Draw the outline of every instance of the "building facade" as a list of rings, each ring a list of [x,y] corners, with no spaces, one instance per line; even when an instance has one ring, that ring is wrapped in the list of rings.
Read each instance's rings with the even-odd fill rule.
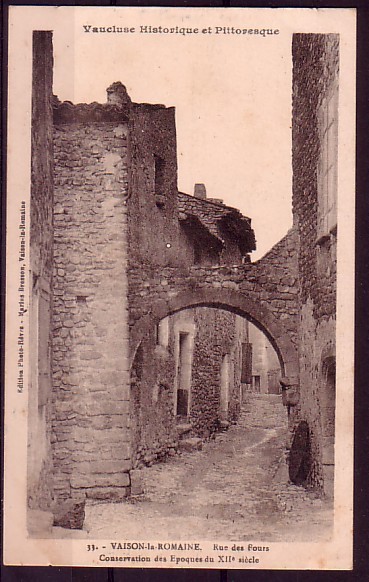
[[[227,354],[233,362],[235,351],[230,348],[236,332],[236,315],[194,312],[192,322],[182,314],[174,319],[178,330],[165,349],[157,344],[157,326],[152,326],[134,349],[133,361],[129,357],[132,350],[130,328],[152,309],[153,295],[160,299],[171,280],[180,279],[192,266],[212,268],[241,262],[254,247],[254,236],[249,219],[219,201],[207,200],[204,185],[197,185],[194,196],[178,193],[174,109],[158,105],[132,103],[123,85],[117,82],[108,88],[106,104],[76,105],[54,101],[54,258],[53,349],[52,354],[53,386],[56,397],[53,431],[57,438],[54,444],[54,490],[62,500],[81,496],[119,499],[131,493],[131,471],[137,463],[163,458],[177,447],[178,436],[176,416],[190,421],[193,436],[210,436],[220,419],[221,372],[219,359]],[[201,384],[197,377],[200,361],[210,360],[211,378]],[[104,460],[97,459],[92,443],[97,434]],[[228,415],[228,405],[236,414],[237,404],[232,400],[223,403],[222,415]],[[153,276],[159,276],[158,288],[154,289]],[[204,337],[207,333],[213,339],[206,345]]]
[[[277,355],[272,346],[265,335],[254,326],[250,326],[249,331],[249,335],[252,352],[252,383],[250,387],[254,392],[267,394],[272,393],[276,394],[280,393],[280,385],[279,381],[281,376],[281,371]]]
[[[300,393],[298,419],[308,424],[310,446],[307,481],[312,485],[323,489],[327,495],[333,496],[334,472],[335,403],[335,346],[336,290],[337,210],[337,181],[339,54],[339,36],[332,34],[294,34],[292,47],[293,73],[293,211],[299,235],[299,296],[301,319],[299,327]]]

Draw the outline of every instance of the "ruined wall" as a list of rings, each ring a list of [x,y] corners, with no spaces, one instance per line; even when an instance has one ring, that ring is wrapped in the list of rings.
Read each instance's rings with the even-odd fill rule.
[[[220,260],[220,264],[231,265],[236,265],[242,263],[242,255],[240,251],[239,247],[236,241],[230,237],[227,233],[224,233],[222,237],[225,242],[224,246],[222,250]]]
[[[52,52],[52,33],[45,31],[34,31],[33,37],[32,121],[31,145],[32,149],[30,219],[30,266],[29,277],[30,299],[29,319],[30,327],[30,379],[28,409],[28,480],[27,485],[28,503],[31,508],[49,509],[52,498],[52,466],[50,444],[51,416],[51,316],[53,231],[52,211],[53,207],[53,185],[52,110],[51,106],[53,57]],[[23,280],[28,274],[23,270]]]
[[[129,426],[128,349],[127,311],[126,244],[127,218],[125,200],[128,188],[127,126],[118,110],[111,106],[86,107],[70,106],[68,116],[56,108],[55,115],[55,194],[54,225],[55,231],[54,262],[55,270],[53,324],[54,343],[53,358],[54,414],[53,424],[55,480],[55,492],[58,499],[79,498],[85,494],[97,498],[121,498],[129,492],[130,447]]]
[[[308,481],[332,494],[334,453],[332,437],[324,442],[326,430],[322,416],[322,404],[326,392],[325,360],[335,357],[336,264],[336,227],[328,229],[323,236],[317,222],[322,211],[322,197],[320,191],[320,175],[324,164],[323,149],[324,129],[321,124],[325,98],[334,82],[338,80],[338,35],[294,34],[292,47],[293,61],[293,210],[300,240],[299,261],[301,322],[299,336],[300,380],[300,405],[299,418],[308,422],[310,432],[312,452],[312,469]],[[336,192],[330,191],[329,196],[334,197]],[[330,399],[335,397],[331,392]]]
[[[32,268],[37,276],[43,276],[50,281],[52,272],[53,235],[52,231],[53,227],[52,215],[53,207],[53,116],[51,103],[52,89],[52,70],[53,64],[52,41],[52,32],[34,31],[33,36],[33,80],[32,103],[32,153],[31,176],[31,202],[30,215],[31,225],[30,236]]]
[[[244,230],[238,236],[227,227],[227,223],[230,219],[231,209],[219,201],[215,203],[214,199],[199,198],[195,190],[195,196],[180,193],[178,203],[179,211],[181,246],[190,247],[186,252],[183,264],[189,266],[196,264],[200,266],[223,265],[233,265],[242,263],[242,256],[254,248],[254,234],[251,228],[251,223],[250,219],[243,219],[249,224],[249,236],[246,243]],[[232,209],[234,222],[240,219],[241,215],[238,210]],[[203,189],[206,197],[205,186],[201,185]],[[242,254],[240,248],[242,247]]]

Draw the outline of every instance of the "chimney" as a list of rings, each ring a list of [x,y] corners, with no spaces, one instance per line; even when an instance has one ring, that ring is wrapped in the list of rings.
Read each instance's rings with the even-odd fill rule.
[[[199,199],[206,199],[206,189],[205,184],[201,183],[196,183],[194,187],[194,196]]]
[[[125,86],[120,82],[116,82],[112,84],[107,88],[107,100],[108,104],[115,105],[119,107],[124,107],[131,106],[131,100],[128,94]]]

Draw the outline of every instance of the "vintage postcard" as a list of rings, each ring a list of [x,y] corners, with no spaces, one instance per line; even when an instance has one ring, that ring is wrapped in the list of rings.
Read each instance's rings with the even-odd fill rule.
[[[352,562],[355,107],[355,9],[228,9],[33,7],[17,6],[9,10],[9,98],[8,131],[5,437],[5,564],[236,569],[352,569]]]

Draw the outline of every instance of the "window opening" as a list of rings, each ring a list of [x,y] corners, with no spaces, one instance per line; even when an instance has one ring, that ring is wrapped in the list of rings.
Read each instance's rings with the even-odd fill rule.
[[[164,190],[165,182],[165,160],[161,157],[154,155],[154,183],[155,197],[156,205],[160,208],[164,207],[165,203],[165,188]]]
[[[328,94],[323,100],[318,113],[318,118],[320,138],[320,157],[318,169],[318,234],[319,238],[326,236],[335,229],[337,222],[337,172],[338,150],[338,84],[335,84],[330,90]]]
[[[230,369],[229,354],[224,354],[221,366],[220,387],[220,416],[222,420],[227,420],[228,416],[229,396],[230,374]]]
[[[156,327],[156,344],[163,347],[167,348],[169,344],[169,317],[166,317],[159,322]]]
[[[252,343],[243,342],[242,344],[241,377],[241,383],[251,384],[252,380]]]
[[[260,392],[260,375],[254,375],[253,378],[253,388],[255,392]]]

